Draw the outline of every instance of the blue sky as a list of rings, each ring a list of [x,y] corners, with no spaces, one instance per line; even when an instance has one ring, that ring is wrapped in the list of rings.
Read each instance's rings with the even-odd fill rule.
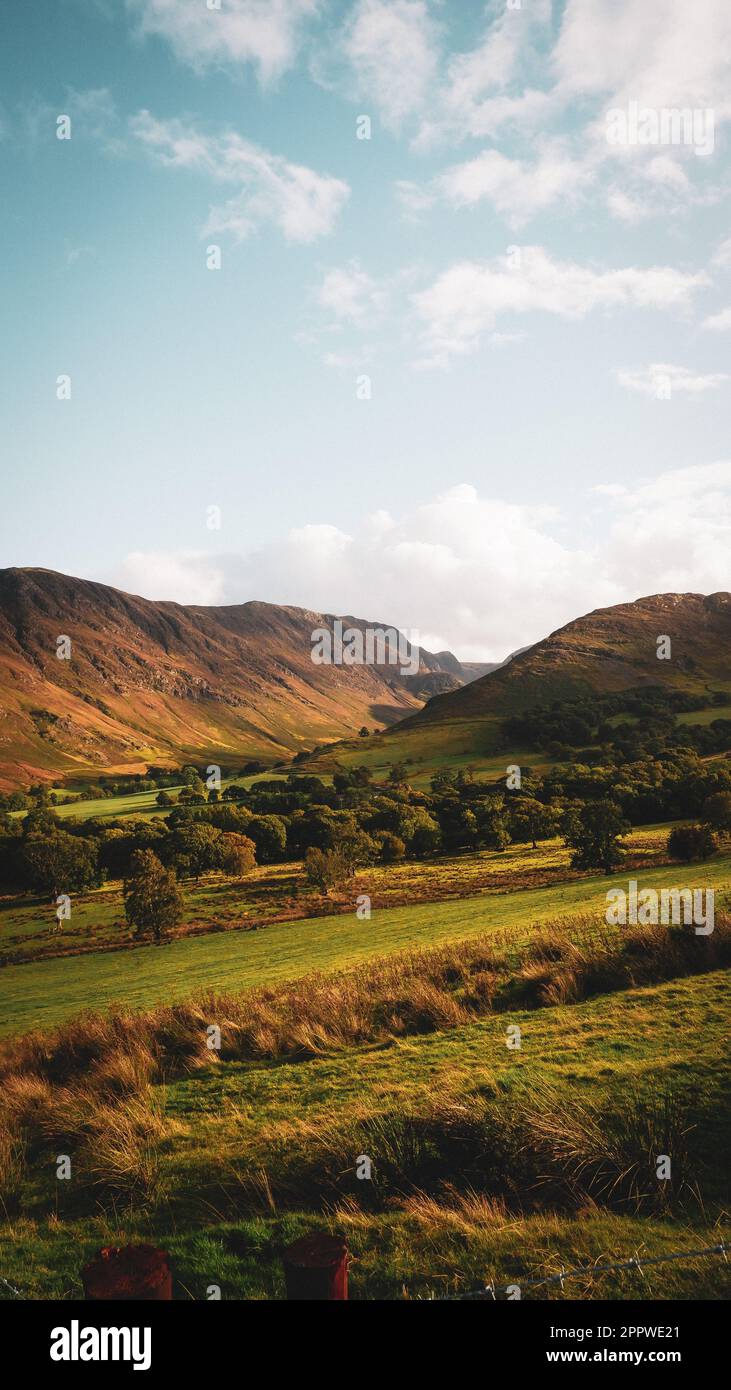
[[[730,588],[731,231],[728,136],[731,101],[731,8],[726,1],[546,0],[467,5],[424,0],[220,0],[220,11],[196,0],[38,0],[31,6],[4,6],[0,23],[1,300],[4,473],[0,563],[51,567],[157,597],[204,603],[264,599],[397,622],[432,646],[450,645],[465,657],[499,657],[592,607],[658,591]],[[612,111],[628,118],[619,144],[607,138]],[[59,376],[71,376],[71,399],[57,399]],[[208,247],[220,247],[221,269],[207,268]],[[71,139],[56,138],[61,115],[70,117]]]

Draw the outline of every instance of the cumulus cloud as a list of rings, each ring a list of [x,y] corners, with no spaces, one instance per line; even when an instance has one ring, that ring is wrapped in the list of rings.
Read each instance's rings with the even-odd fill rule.
[[[159,120],[145,109],[130,120],[131,133],[158,162],[170,168],[194,169],[223,184],[235,186],[236,190],[229,199],[211,207],[202,234],[206,236],[229,232],[240,240],[264,222],[277,226],[288,241],[306,243],[331,232],[350,191],[348,184],[341,180],[291,162],[256,145],[233,131],[210,135],[177,118]]]
[[[469,207],[487,199],[511,225],[518,226],[560,200],[565,204],[571,204],[594,176],[588,163],[572,157],[566,150],[564,142],[554,141],[543,144],[535,158],[528,161],[508,158],[496,149],[489,149],[472,159],[454,166],[438,177],[432,185],[433,194],[455,207]]]
[[[212,606],[226,601],[227,580],[223,568],[213,562],[205,552],[186,551],[177,553],[145,551],[127,553],[118,577],[120,585],[129,591],[145,597],[173,601],[183,604]]]
[[[635,0],[567,0],[552,60],[559,88],[574,95],[608,97],[612,107],[634,100],[645,106],[674,108],[693,107],[713,108],[719,118],[731,115],[731,10],[725,0],[667,0],[663,5],[637,4]]]
[[[615,374],[620,385],[629,390],[657,398],[668,398],[677,392],[693,395],[699,395],[716,388],[729,379],[727,373],[699,373],[678,365],[655,363],[639,369],[619,369]]]
[[[335,267],[326,273],[316,293],[317,302],[338,322],[347,322],[358,325],[379,316],[386,307],[388,296],[386,288],[363,270],[358,261],[353,261],[344,267]]]
[[[731,329],[731,305],[715,314],[706,317],[702,325],[705,328],[716,331],[726,331]]]
[[[627,598],[642,592],[711,592],[731,589],[731,459],[669,471],[627,490],[616,499],[613,518],[604,547],[608,577],[622,584]]]
[[[354,78],[356,94],[363,103],[375,106],[385,124],[393,129],[399,129],[405,118],[422,108],[432,87],[437,69],[437,27],[424,0],[358,0],[348,18],[342,35],[341,50]]]
[[[239,602],[253,598],[393,623],[416,634],[427,649],[451,648],[464,659],[498,659],[591,609],[666,590],[710,592],[731,587],[731,460],[672,471],[627,487],[612,483],[594,488],[597,512],[595,534],[584,525],[580,537],[566,537],[561,517],[552,506],[525,506],[481,495],[469,484],[458,485],[398,517],[382,510],[366,516],[347,533],[333,524],[314,524],[294,529],[279,542],[244,556],[130,556],[115,581],[147,596],[202,603]]]
[[[502,7],[490,20],[478,43],[473,49],[456,54],[449,61],[444,79],[436,91],[432,108],[422,116],[416,144],[427,145],[444,138],[493,137],[505,126],[533,129],[545,118],[555,104],[551,94],[530,84],[529,77],[537,43],[551,18],[551,0],[531,0],[531,4],[520,9]]]
[[[293,65],[298,53],[304,23],[318,13],[320,0],[223,0],[219,10],[209,9],[203,0],[127,0],[127,8],[136,17],[140,34],[159,36],[168,41],[179,59],[197,69],[223,64],[254,65],[263,83],[271,81]]]
[[[723,240],[716,249],[712,258],[713,264],[723,268],[731,267],[731,237]]]
[[[443,141],[487,138],[491,147],[422,187],[404,184],[400,192],[412,213],[441,201],[470,202],[485,198],[510,222],[517,225],[551,206],[589,202],[599,177],[606,183],[605,202],[610,215],[629,224],[647,216],[681,213],[692,203],[709,204],[725,196],[725,189],[711,183],[713,160],[695,158],[695,150],[713,153],[717,128],[731,116],[731,9],[726,0],[665,0],[664,5],[637,4],[637,0],[566,0],[554,42],[551,22],[559,8],[547,0],[534,0],[519,8],[493,7],[484,35],[472,49],[451,57],[427,107],[422,113],[415,144],[430,147]],[[693,141],[667,144],[608,142],[607,117],[611,110],[628,110],[630,102],[640,109],[695,112]],[[503,136],[526,141],[522,158],[511,148],[510,159],[493,146]],[[536,140],[547,147],[536,157]]]
[[[413,296],[415,308],[424,325],[425,361],[442,366],[454,355],[473,352],[483,336],[504,315],[540,311],[555,314],[567,319],[580,319],[594,310],[629,306],[662,309],[685,308],[695,290],[709,282],[705,273],[686,273],[667,266],[597,270],[576,263],[555,261],[542,247],[522,247],[515,258],[497,258],[489,263],[461,262],[444,271],[431,286]]]

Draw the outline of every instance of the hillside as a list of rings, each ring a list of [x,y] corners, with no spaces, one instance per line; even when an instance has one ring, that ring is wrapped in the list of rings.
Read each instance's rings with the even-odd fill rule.
[[[362,726],[384,726],[415,710],[433,693],[454,688],[481,673],[480,668],[466,670],[451,653],[420,653],[419,673],[405,676],[396,665],[366,666],[315,665],[311,658],[312,632],[319,627],[333,628],[333,615],[258,602],[211,608],[149,601],[103,585],[40,569],[0,570],[0,789],[104,770],[144,770],[149,763],[176,764],[187,759],[209,757],[228,765],[256,756],[270,763],[322,742],[354,734]],[[56,651],[59,636],[71,638],[71,660],[59,660]],[[364,630],[388,625],[345,616],[344,625]]]
[[[398,732],[402,733],[413,725],[521,712],[538,704],[646,685],[667,685],[701,696],[731,683],[731,593],[718,593],[708,596],[692,594],[661,594],[596,611],[574,620],[462,690],[436,696]],[[657,639],[661,636],[671,637],[671,659],[657,659]]]
[[[570,622],[534,645],[516,652],[498,667],[460,689],[436,695],[422,708],[363,748],[349,742],[309,763],[313,770],[366,761],[377,775],[383,775],[393,762],[408,761],[412,783],[425,785],[434,766],[478,766],[484,775],[495,776],[505,765],[505,743],[501,728],[506,718],[552,702],[623,691],[642,686],[662,686],[686,693],[712,706],[712,691],[731,693],[731,594],[723,592],[707,596],[692,594],[662,594],[595,611]],[[657,659],[657,639],[663,635],[671,638],[671,659]]]

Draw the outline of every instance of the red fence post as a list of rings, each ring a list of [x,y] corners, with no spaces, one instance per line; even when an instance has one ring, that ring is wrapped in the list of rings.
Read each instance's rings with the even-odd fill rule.
[[[344,1238],[326,1233],[316,1233],[301,1238],[285,1249],[283,1256],[287,1300],[348,1300],[348,1250]]]
[[[85,1300],[90,1301],[117,1300],[172,1301],[172,1273],[167,1252],[150,1245],[141,1244],[122,1247],[104,1247],[81,1271]]]

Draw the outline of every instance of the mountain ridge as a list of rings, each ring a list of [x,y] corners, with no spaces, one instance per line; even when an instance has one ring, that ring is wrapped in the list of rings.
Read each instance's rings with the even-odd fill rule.
[[[102,583],[31,567],[0,570],[0,787],[108,770],[140,770],[150,762],[173,763],[204,756],[229,764],[252,757],[287,758],[317,742],[353,734],[360,725],[385,725],[420,707],[424,699],[475,677],[452,653],[420,652],[418,672],[404,676],[398,666],[317,666],[311,659],[312,631],[341,620],[361,632],[394,625],[253,600],[237,605],[201,606],[149,600]],[[58,638],[71,638],[71,660],[57,659]]]

